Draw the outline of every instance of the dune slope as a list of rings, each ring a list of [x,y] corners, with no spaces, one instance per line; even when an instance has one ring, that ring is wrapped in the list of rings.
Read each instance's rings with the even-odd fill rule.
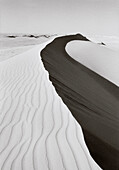
[[[103,169],[108,170],[119,170],[119,164],[118,160],[119,156],[119,88],[114,84],[110,82],[106,79],[92,71],[75,60],[69,56],[65,50],[66,44],[73,40],[82,40],[88,42],[86,38],[79,34],[76,35],[71,35],[57,38],[51,43],[47,45],[45,49],[42,50],[41,54],[43,62],[45,67],[48,71],[50,76],[50,79],[53,83],[58,93],[62,98],[64,102],[68,107],[71,111],[74,116],[83,128],[85,139],[89,149],[93,157]]]
[[[69,42],[66,46],[66,51],[71,57],[77,61],[90,69],[106,79],[113,83],[119,87],[119,75],[118,77],[119,71],[119,57],[118,52],[112,50],[107,48],[107,47],[96,44],[91,42],[74,40],[74,41]]]
[[[1,61],[0,66],[0,169],[3,170],[80,170],[99,170],[101,169],[95,162],[90,155],[85,143],[81,127],[73,117],[71,113],[56,92],[52,84],[49,80],[49,76],[43,66],[41,59],[39,55],[40,51],[44,48],[46,44],[42,44],[22,54],[16,56],[5,61]]]

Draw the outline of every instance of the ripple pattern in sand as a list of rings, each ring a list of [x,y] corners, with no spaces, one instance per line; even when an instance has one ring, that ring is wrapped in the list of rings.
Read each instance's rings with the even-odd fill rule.
[[[90,155],[84,141],[83,134],[80,126],[73,117],[68,109],[64,104],[61,99],[57,94],[52,84],[49,80],[48,74],[44,68],[41,60],[39,56],[39,47],[37,47],[23,54],[22,54],[0,63],[0,169],[3,170],[97,170],[101,168],[97,165],[94,161]]]

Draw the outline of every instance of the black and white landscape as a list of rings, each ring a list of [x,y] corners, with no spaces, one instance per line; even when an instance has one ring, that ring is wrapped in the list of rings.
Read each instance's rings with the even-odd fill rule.
[[[88,146],[91,153],[97,162],[105,169],[115,169],[119,166],[118,162],[119,152],[119,114],[118,116],[119,108],[119,81],[118,77],[119,69],[118,60],[119,62],[118,56],[116,52],[111,50],[106,47],[103,47],[98,44],[94,44],[85,37],[80,34],[64,36],[57,38],[51,43],[47,45],[45,49],[41,51],[41,55],[45,68],[49,71],[50,78],[58,93],[69,108],[73,115],[76,119],[81,125],[84,131],[84,135]],[[106,57],[107,53],[109,58],[103,61],[101,60]],[[82,55],[81,49],[83,47],[83,53]],[[115,60],[112,58],[115,57]]]
[[[58,1],[54,0],[50,1],[46,0],[5,0],[0,1],[0,98],[0,170],[102,170],[119,170],[119,75],[119,27],[118,16],[119,0],[69,0],[71,1],[64,0]]]

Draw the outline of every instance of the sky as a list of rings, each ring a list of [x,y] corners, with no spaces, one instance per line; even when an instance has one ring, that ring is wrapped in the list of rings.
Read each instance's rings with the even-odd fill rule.
[[[28,33],[51,34],[60,34],[77,32],[81,33],[85,35],[100,35],[115,36],[119,36],[119,0],[0,0],[0,33]]]

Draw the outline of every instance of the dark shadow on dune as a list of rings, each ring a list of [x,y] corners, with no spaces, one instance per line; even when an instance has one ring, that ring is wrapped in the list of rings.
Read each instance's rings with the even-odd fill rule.
[[[53,36],[54,35],[37,35],[29,34],[25,34],[27,35],[23,35],[22,37],[31,38],[37,38],[35,39],[43,37],[45,38],[49,38]]]
[[[119,88],[107,80],[90,70],[73,59],[66,53],[65,48],[66,45],[69,41],[76,40],[90,41],[86,38],[79,34],[76,35],[73,35],[56,38],[56,39],[45,47],[41,52],[42,60],[46,69],[49,73],[50,79],[55,87],[57,92],[71,111],[73,115],[80,124],[82,126],[86,143],[92,156],[99,165],[105,170],[119,170],[119,110]]]
[[[31,34],[29,35],[24,35],[21,37],[32,38],[39,38],[41,36],[36,36]]]
[[[18,36],[10,35],[6,37],[10,38],[16,38]]]
[[[106,44],[102,42],[97,44],[102,45],[104,45],[105,47]]]

